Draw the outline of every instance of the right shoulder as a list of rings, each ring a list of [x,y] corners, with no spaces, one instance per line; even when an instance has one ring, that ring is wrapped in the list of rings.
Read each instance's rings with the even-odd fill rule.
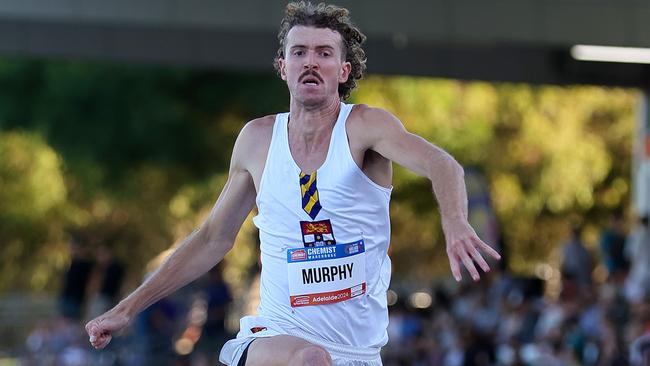
[[[250,121],[244,126],[240,132],[234,147],[233,154],[233,164],[240,165],[246,166],[249,161],[256,158],[265,159],[267,153],[269,148],[273,132],[273,128],[275,121],[275,115],[268,115],[263,117],[257,118]]]
[[[243,127],[239,135],[238,139],[243,139],[247,141],[251,140],[250,142],[257,144],[262,143],[267,140],[270,142],[276,117],[276,115],[268,115],[263,117],[257,118],[250,121]]]

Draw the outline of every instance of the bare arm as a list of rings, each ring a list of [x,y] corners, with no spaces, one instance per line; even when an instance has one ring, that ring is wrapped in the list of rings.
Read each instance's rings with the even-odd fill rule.
[[[472,260],[476,261],[485,272],[490,268],[481,255],[478,248],[495,258],[500,259],[499,254],[478,238],[475,232],[468,223],[468,205],[463,168],[451,155],[420,137],[407,131],[399,120],[389,113],[383,110],[361,106],[361,123],[364,127],[365,134],[359,134],[363,139],[364,146],[403,166],[416,173],[430,179],[434,193],[438,201],[440,209],[443,229],[447,244],[447,251],[452,272],[457,281],[461,279],[461,273],[459,263],[463,263],[475,281],[479,279],[479,274]]]
[[[90,322],[86,326],[92,344],[97,348],[103,348],[111,340],[111,332],[125,327],[132,318],[144,309],[202,275],[223,259],[226,254],[232,247],[239,229],[254,205],[256,193],[251,176],[245,167],[244,155],[250,143],[250,137],[246,136],[246,127],[240,135],[234,147],[228,179],[219,197],[210,214],[198,230],[189,235],[184,241],[146,281],[111,310]]]

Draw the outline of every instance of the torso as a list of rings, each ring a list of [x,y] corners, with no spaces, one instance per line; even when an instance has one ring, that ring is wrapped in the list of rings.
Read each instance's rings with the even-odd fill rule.
[[[378,113],[356,113],[357,106],[341,104],[335,122],[329,114],[323,114],[322,119],[299,120],[299,114],[283,113],[251,123],[242,134],[238,151],[245,152],[247,160],[256,157],[250,164],[240,159],[241,171],[250,172],[257,189],[256,199],[257,213],[252,220],[259,232],[261,270],[259,315],[275,322],[289,333],[296,330],[325,341],[359,347],[380,347],[386,344],[388,316],[385,294],[390,281],[391,263],[387,254],[390,240],[389,208],[391,188],[380,186],[369,177],[390,177],[390,162],[369,150],[378,145],[376,130],[367,127],[383,122],[375,119]],[[334,268],[347,270],[346,274],[334,278],[328,275]],[[301,182],[305,176],[312,180],[307,191]],[[253,132],[253,123],[263,127]],[[381,171],[382,161],[388,169]],[[306,191],[312,196],[306,201]]]
[[[355,162],[367,177],[380,186],[387,187],[391,186],[392,180],[392,166],[390,161],[378,153],[363,146],[360,137],[367,125],[373,121],[363,121],[362,116],[363,109],[368,107],[364,105],[355,105],[348,119],[346,126],[350,149]],[[259,193],[260,181],[264,168],[271,140],[276,115],[269,115],[250,122],[250,128],[254,129],[253,137],[254,141],[247,145],[253,148],[246,163],[246,168],[252,178],[257,192]],[[297,165],[305,172],[311,172],[321,166],[327,156],[329,143],[329,139],[312,152],[300,151],[291,145],[292,154]]]

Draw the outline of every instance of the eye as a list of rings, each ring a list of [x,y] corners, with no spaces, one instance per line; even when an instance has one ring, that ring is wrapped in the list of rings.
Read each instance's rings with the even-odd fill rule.
[[[332,56],[330,55],[332,54],[328,51],[323,51],[322,53],[321,51],[321,56],[326,57]]]
[[[300,56],[304,54],[304,51],[302,50],[295,50],[293,53],[293,55],[298,56]]]

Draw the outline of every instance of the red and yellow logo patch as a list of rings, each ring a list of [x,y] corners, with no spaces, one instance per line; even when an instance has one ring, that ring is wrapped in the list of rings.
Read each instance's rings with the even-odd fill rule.
[[[336,243],[333,232],[331,223],[329,219],[316,221],[301,221],[300,223],[304,246],[309,247],[331,245],[335,245]]]

